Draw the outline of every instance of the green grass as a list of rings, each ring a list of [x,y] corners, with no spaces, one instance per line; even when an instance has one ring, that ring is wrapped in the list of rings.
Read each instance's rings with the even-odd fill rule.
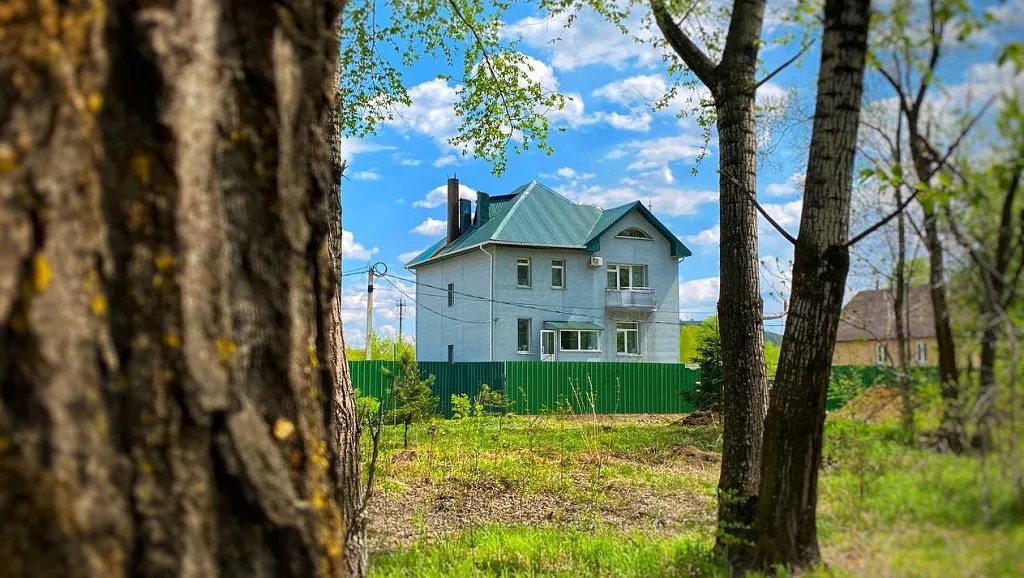
[[[499,424],[495,418],[437,422],[412,428],[409,450],[402,450],[400,428],[386,428],[377,496],[371,525],[373,576],[705,576],[725,573],[711,557],[721,432],[715,427],[678,427],[665,418],[635,421],[518,417]],[[951,456],[905,447],[895,426],[864,424],[830,418],[826,425],[825,463],[819,486],[819,535],[828,569],[814,574],[845,576],[1020,576],[1024,537],[1024,510],[1005,462],[973,456]]]
[[[466,531],[447,541],[419,544],[395,554],[373,559],[373,575],[381,577],[404,576],[430,577],[451,576],[534,576],[539,575],[563,577],[594,576],[636,577],[698,575],[721,575],[711,556],[712,542],[704,535],[679,536],[656,539],[638,532],[586,532],[572,529],[483,526]]]

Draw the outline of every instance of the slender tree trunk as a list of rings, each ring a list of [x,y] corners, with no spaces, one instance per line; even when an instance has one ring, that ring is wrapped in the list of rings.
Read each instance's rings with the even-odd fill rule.
[[[870,1],[827,0],[824,9],[824,35],[801,224],[794,259],[792,294],[778,370],[765,425],[763,463],[756,523],[757,550],[759,566],[807,567],[820,560],[816,529],[817,481],[821,462],[826,400],[832,357],[849,266],[848,231],[854,162],[866,56]]]
[[[938,433],[939,443],[954,452],[959,453],[965,449],[965,438],[962,403],[960,397],[960,379],[946,293],[944,266],[944,251],[938,229],[938,208],[935,200],[922,200],[921,204],[924,220],[925,244],[929,254],[929,281],[936,335],[941,383],[940,390],[943,403],[942,416]],[[932,158],[917,126],[919,115],[912,110],[908,117],[910,129],[910,149],[917,177],[922,182],[928,182],[936,160]]]
[[[933,202],[927,201],[922,203],[924,218],[925,241],[929,254],[929,281],[937,343],[941,384],[940,391],[943,402],[943,408],[939,431],[940,442],[953,452],[959,453],[965,449],[965,438],[962,402],[960,398],[960,384],[955,342],[952,331],[945,285],[944,262],[944,252],[938,230],[938,215]]]
[[[980,318],[983,324],[981,343],[977,408],[976,431],[971,443],[974,448],[986,451],[992,448],[992,423],[995,405],[997,349],[1001,333],[999,329],[1005,314],[1005,307],[1010,301],[1007,297],[1007,277],[1014,254],[1020,247],[1014,247],[1014,208],[1021,178],[1021,161],[1017,159],[1017,167],[1007,189],[1000,212],[1000,221],[993,258],[987,260],[979,255],[973,255],[982,277],[984,292],[980,310]],[[1024,213],[1018,225],[1024,228]]]
[[[893,304],[895,320],[895,330],[900,366],[896,377],[902,403],[901,414],[903,428],[908,443],[913,443],[915,435],[915,419],[910,370],[909,314],[907,303],[908,288],[906,282],[906,216],[902,211],[897,217],[897,261],[894,273],[895,285]],[[901,185],[896,185],[894,194],[897,206],[901,206],[903,201]]]
[[[338,499],[352,490],[339,475],[345,413],[341,407],[346,381],[338,305],[337,202],[325,122],[334,95],[325,90],[337,61],[338,41],[330,32],[345,2],[309,1],[286,6],[195,0],[158,4],[109,1],[30,4],[0,13],[0,199],[0,555],[6,575],[39,577],[196,576],[343,576],[344,515]]]

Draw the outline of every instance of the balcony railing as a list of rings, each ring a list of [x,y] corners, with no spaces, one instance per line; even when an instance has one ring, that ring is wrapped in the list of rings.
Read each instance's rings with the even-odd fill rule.
[[[654,310],[656,306],[655,293],[653,289],[645,288],[636,288],[634,289],[607,289],[606,294],[606,309],[634,310]]]

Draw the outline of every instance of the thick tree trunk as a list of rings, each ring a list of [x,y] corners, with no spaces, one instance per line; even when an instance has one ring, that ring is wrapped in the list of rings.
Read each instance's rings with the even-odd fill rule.
[[[754,197],[756,193],[756,127],[754,107],[757,49],[764,13],[764,2],[736,2],[727,45],[714,89],[720,149],[720,225],[722,233],[720,246],[721,274],[718,308],[723,364],[723,457],[719,485],[718,531],[717,550],[733,560],[748,559],[753,541],[751,531],[759,483],[763,426],[767,403],[767,388],[763,336],[763,305],[759,287],[757,218]]]
[[[330,31],[343,6],[343,0],[272,5],[195,0],[155,5],[113,1],[20,4],[0,15],[0,230],[0,558],[10,576],[343,576],[344,515],[338,499],[352,490],[340,476],[346,376],[338,315],[337,199],[325,126],[334,95],[325,89],[336,65],[338,42]]]
[[[792,294],[778,370],[765,425],[763,463],[756,523],[758,566],[806,567],[820,560],[816,529],[817,480],[821,462],[825,408],[831,363],[849,265],[848,230],[856,142],[866,57],[870,1],[827,0],[824,9],[824,35],[801,224],[794,260]]]

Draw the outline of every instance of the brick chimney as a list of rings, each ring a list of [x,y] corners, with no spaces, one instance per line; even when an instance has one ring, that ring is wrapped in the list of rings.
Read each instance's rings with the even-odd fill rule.
[[[450,243],[456,240],[461,234],[460,228],[459,191],[459,182],[457,178],[453,177],[448,179],[447,184],[447,242]]]

